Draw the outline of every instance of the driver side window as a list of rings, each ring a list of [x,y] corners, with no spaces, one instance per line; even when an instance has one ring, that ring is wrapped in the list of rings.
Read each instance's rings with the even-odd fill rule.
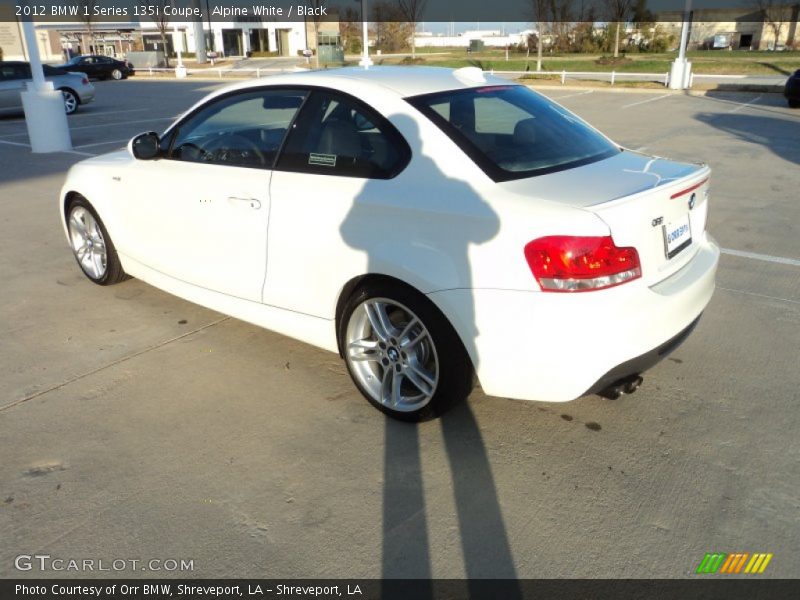
[[[239,93],[224,97],[205,106],[182,123],[178,125],[168,158],[181,161],[254,168],[272,168],[276,155],[290,124],[305,98],[307,91],[282,89],[278,90],[261,90]]]

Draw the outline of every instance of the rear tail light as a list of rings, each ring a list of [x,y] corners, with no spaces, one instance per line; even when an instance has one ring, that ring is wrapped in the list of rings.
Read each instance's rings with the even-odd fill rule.
[[[88,77],[84,76],[81,81],[82,85],[87,85],[89,84],[89,80]]]
[[[641,267],[637,251],[631,247],[620,248],[615,245],[611,236],[599,237],[551,236],[537,239],[528,243],[524,250],[525,257],[532,272],[543,291],[560,292],[579,292],[597,290],[612,287],[641,277]]]

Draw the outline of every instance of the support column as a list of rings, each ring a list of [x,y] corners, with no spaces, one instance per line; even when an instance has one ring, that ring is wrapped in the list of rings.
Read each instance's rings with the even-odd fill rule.
[[[71,141],[62,92],[54,89],[53,83],[45,80],[33,22],[25,19],[22,24],[33,80],[27,84],[27,90],[22,92],[21,96],[31,149],[35,153],[45,153],[72,150]]]
[[[679,57],[672,63],[670,71],[669,84],[670,89],[689,89],[691,78],[691,63],[686,60],[686,47],[688,43],[691,7],[691,0],[686,0],[679,49]]]

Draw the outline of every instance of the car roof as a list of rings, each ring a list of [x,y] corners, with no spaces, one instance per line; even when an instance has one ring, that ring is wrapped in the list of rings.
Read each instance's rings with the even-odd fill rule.
[[[351,89],[366,85],[376,86],[393,91],[403,97],[490,85],[508,85],[514,83],[485,73],[475,67],[453,69],[438,67],[400,66],[379,66],[366,69],[359,67],[350,67],[303,72],[275,76],[268,79],[270,84],[298,84],[331,86],[343,89]],[[234,87],[242,88],[264,86],[265,80],[255,80]]]

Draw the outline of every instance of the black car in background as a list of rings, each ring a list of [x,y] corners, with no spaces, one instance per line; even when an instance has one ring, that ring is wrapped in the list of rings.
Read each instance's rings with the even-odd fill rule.
[[[110,78],[117,80],[122,79],[134,74],[134,68],[131,63],[100,55],[83,55],[73,57],[67,63],[58,66],[66,71],[84,73],[91,78],[105,79]]]
[[[792,108],[800,108],[800,68],[795,73],[788,78],[784,90],[784,94],[788,101],[789,106]]]

